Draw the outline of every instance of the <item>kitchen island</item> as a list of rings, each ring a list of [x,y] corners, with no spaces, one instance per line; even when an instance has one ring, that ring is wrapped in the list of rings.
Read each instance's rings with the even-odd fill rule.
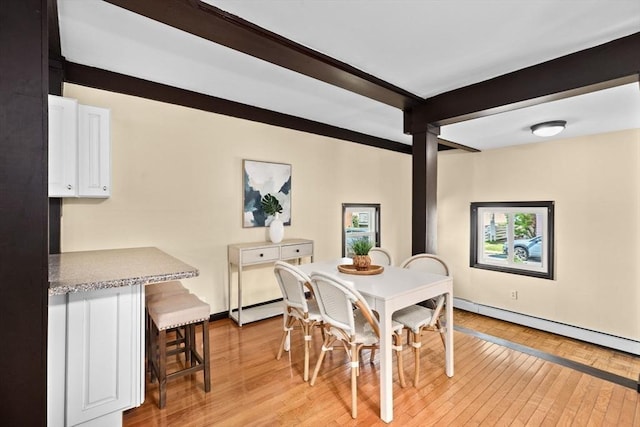
[[[147,285],[199,276],[197,269],[156,248],[146,247],[61,253],[49,256],[49,283],[48,374],[48,426],[117,426],[122,424],[122,412],[143,403],[145,375],[144,366],[144,290]]]

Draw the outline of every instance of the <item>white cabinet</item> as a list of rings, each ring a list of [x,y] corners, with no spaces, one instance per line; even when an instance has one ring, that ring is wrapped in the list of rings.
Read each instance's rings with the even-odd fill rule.
[[[79,105],[78,114],[78,193],[79,197],[109,197],[111,192],[110,142],[110,111],[107,109],[84,105]]]
[[[66,295],[50,297],[49,324],[49,343],[48,426],[75,426],[80,424],[84,426],[121,425],[123,411],[140,405],[144,398],[140,378],[144,378],[143,354],[144,328],[142,317],[143,309],[142,285],[137,285],[71,293]]]
[[[77,124],[78,104],[76,100],[57,96],[49,95],[49,177],[49,197],[72,197],[76,195],[78,190],[77,185]]]
[[[110,128],[110,113],[108,109],[78,104],[76,100],[57,96],[49,95],[49,197],[109,197],[111,193]]]

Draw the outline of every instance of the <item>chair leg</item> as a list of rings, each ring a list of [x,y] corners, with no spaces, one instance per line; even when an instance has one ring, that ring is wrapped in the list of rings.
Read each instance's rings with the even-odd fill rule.
[[[204,367],[204,380],[205,392],[209,392],[211,389],[211,379],[210,364],[209,341],[209,333],[208,320],[203,320],[203,352],[202,356]]]
[[[284,322],[283,329],[283,333],[278,353],[276,359],[280,360],[281,357],[284,350],[287,339],[291,340],[290,339],[290,333],[295,322],[297,318],[286,316],[286,319],[282,321]]]
[[[326,337],[323,343],[321,352],[315,367],[314,372],[311,379],[310,384],[312,386],[314,385],[321,365],[322,365],[323,360],[327,350],[329,349],[330,345],[333,340],[331,335],[326,335]]]
[[[314,322],[310,323],[302,322],[302,327],[304,335],[304,371],[303,378],[305,382],[309,380],[309,359],[310,347],[312,336],[311,334],[313,330],[315,324]]]
[[[420,350],[421,344],[420,335],[421,337],[420,331],[416,332],[412,332],[412,344],[414,352],[415,360],[414,388],[415,386],[416,388],[418,383],[420,374]]]
[[[357,378],[359,363],[358,354],[358,350],[354,342],[351,346],[351,394],[352,414],[352,418],[356,419],[357,415]]]
[[[394,349],[396,352],[396,356],[397,360],[398,368],[399,381],[402,388],[406,387],[406,384],[403,367],[402,341],[402,336],[399,334],[393,334],[394,344]]]
[[[445,333],[443,330],[440,320],[437,320],[435,324],[437,328],[437,329],[440,333],[440,336],[444,347],[446,348]]]

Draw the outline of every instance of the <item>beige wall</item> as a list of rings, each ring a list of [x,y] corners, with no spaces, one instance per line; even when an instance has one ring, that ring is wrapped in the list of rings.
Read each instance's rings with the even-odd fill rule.
[[[438,196],[438,251],[451,265],[455,278],[455,295],[474,302],[632,339],[640,340],[640,276],[639,272],[640,240],[640,129],[584,138],[560,140],[474,153],[455,151],[442,152],[439,157]],[[535,201],[539,200],[555,200],[555,281],[469,268],[469,204],[473,202],[494,201]],[[518,290],[518,300],[510,300],[510,290]]]
[[[191,109],[73,85],[66,85],[64,94],[86,104],[110,108],[112,139],[112,197],[104,200],[80,199],[63,199],[62,250],[69,251],[146,246],[155,246],[201,269],[200,277],[183,281],[190,290],[210,302],[212,314],[227,310],[227,245],[231,243],[263,241],[267,239],[266,228],[242,228],[242,159],[248,159],[288,163],[292,165],[292,225],[285,228],[285,238],[309,238],[315,241],[316,260],[330,259],[341,255],[341,203],[381,203],[382,244],[391,250],[396,260],[410,256],[411,157],[407,155]],[[246,305],[280,296],[271,268],[252,268],[245,277]]]
[[[199,268],[202,276],[184,281],[191,290],[211,303],[212,314],[227,309],[226,244],[266,240],[265,228],[242,229],[242,158],[289,163],[293,169],[293,225],[285,228],[285,236],[315,239],[317,260],[337,257],[341,250],[341,202],[382,203],[382,240],[397,261],[410,256],[411,201],[411,156],[200,111],[67,84],[64,94],[85,103],[112,109],[113,196],[107,200],[65,199],[63,207],[62,238],[63,251],[144,246],[156,246]],[[640,339],[639,245],[640,191],[640,130],[558,141],[473,153],[452,150],[440,153],[438,185],[438,251],[449,263],[455,277],[455,295],[475,302],[632,339]],[[469,268],[469,203],[475,201],[516,201],[521,200],[554,200],[556,204],[556,280],[546,280]],[[249,290],[246,304],[280,296],[269,268],[250,269],[245,279]],[[519,300],[510,300],[509,290],[518,290]]]

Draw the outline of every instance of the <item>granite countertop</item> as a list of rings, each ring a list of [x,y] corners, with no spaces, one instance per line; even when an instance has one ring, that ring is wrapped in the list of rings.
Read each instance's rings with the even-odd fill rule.
[[[49,255],[49,295],[60,295],[73,292],[88,291],[123,286],[131,286],[141,284],[150,284],[199,276],[199,270],[154,247],[136,248],[72,252]]]

